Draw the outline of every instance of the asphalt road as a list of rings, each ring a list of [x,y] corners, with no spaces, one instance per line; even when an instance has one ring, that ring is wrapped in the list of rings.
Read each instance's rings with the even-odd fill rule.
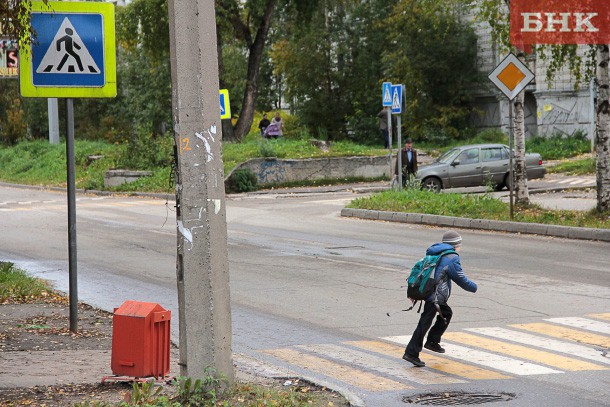
[[[419,318],[415,312],[399,312],[406,305],[402,286],[409,268],[432,242],[438,241],[444,230],[437,228],[340,218],[340,209],[357,195],[346,191],[320,194],[258,194],[229,197],[227,205],[234,352],[238,361],[255,361],[268,371],[290,371],[347,392],[355,403],[371,406],[401,406],[403,396],[456,391],[478,392],[492,396],[507,392],[515,398],[508,405],[607,406],[610,359],[606,356],[610,345],[610,246],[606,243],[463,230],[462,262],[466,273],[481,286],[475,295],[454,288],[451,303],[455,315],[444,343],[449,351],[444,355],[422,353],[428,367],[416,370],[400,359],[403,344]],[[175,216],[172,203],[148,198],[77,196],[79,299],[110,310],[128,299],[157,302],[177,313],[175,281]],[[0,260],[11,261],[55,283],[61,290],[67,288],[67,245],[65,195],[60,193],[0,187]]]

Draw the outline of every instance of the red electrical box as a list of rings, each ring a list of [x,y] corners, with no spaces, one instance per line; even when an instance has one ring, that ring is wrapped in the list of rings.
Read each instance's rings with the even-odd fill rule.
[[[156,303],[141,302],[128,300],[114,311],[113,325],[111,367],[113,374],[118,376],[163,378],[169,374],[170,350],[170,329],[171,311],[166,310]]]

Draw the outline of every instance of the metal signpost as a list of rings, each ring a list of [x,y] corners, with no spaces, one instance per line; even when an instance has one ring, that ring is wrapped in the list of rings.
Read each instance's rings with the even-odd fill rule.
[[[512,102],[517,95],[533,80],[535,76],[514,54],[511,53],[490,73],[489,78],[505,95],[509,101],[509,145],[510,155],[509,159],[510,163],[509,183],[510,199],[510,218],[513,219],[514,215],[514,157],[513,112],[513,107]]]
[[[402,190],[403,181],[402,176],[402,156],[401,152],[402,144],[401,119],[403,100],[403,93],[404,85],[400,84],[398,85],[392,85],[392,103],[391,110],[392,114],[397,115],[397,132],[398,152],[397,156],[398,180],[398,189]]]
[[[77,255],[76,232],[75,177],[74,144],[74,121],[73,98],[108,98],[116,96],[116,62],[114,6],[109,3],[76,2],[32,2],[31,15],[31,24],[38,37],[27,47],[20,50],[20,67],[19,71],[21,95],[25,97],[52,98],[66,98],[66,138],[69,262],[70,331],[77,332]]]
[[[388,142],[389,148],[389,174],[391,177],[393,172],[392,159],[392,119],[391,115],[392,103],[392,82],[383,82],[382,87],[382,106],[387,109]]]

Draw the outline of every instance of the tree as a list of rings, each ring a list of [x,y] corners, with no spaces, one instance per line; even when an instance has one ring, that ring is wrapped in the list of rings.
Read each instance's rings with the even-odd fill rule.
[[[575,79],[576,88],[582,81],[587,82],[594,73],[597,86],[596,121],[596,130],[595,139],[597,147],[596,159],[597,195],[597,211],[602,212],[610,210],[610,113],[608,86],[608,45],[590,46],[584,58],[578,55],[576,45],[535,45],[536,55],[542,58],[550,58],[550,63],[546,75],[550,81],[561,68],[567,67]],[[492,39],[501,46],[509,50],[511,46],[509,38],[510,31],[509,0],[480,0],[479,16],[490,25],[492,32]],[[525,178],[524,172],[516,174],[516,184],[522,183]],[[463,0],[471,5],[471,0]],[[596,66],[595,70],[590,68]]]
[[[244,2],[235,0],[216,0],[217,12],[217,22],[224,20],[231,24],[235,37],[243,41],[248,51],[246,84],[238,120],[234,128],[232,129],[223,124],[223,138],[226,140],[241,141],[249,131],[253,121],[255,104],[258,92],[260,69],[273,13],[277,5],[277,0],[249,0]],[[218,54],[220,73],[223,74],[222,50],[222,36],[218,37]],[[220,27],[216,32],[221,32]]]

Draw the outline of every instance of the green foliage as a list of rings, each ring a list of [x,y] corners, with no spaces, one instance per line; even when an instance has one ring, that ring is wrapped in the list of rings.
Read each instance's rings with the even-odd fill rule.
[[[132,387],[131,398],[129,406],[147,406],[160,405],[160,402],[167,401],[166,398],[161,399],[160,394],[164,388],[155,384],[154,380],[150,380],[142,383],[133,382]]]
[[[504,133],[499,129],[486,129],[476,134],[473,138],[469,140],[469,144],[499,143],[509,145],[509,138],[508,134]]]
[[[273,145],[270,139],[269,141],[264,141],[259,143],[259,153],[260,157],[269,158],[273,157],[277,157],[278,155],[274,147],[274,143]]]
[[[591,148],[591,142],[587,138],[584,132],[578,131],[570,136],[566,136],[559,133],[547,138],[543,137],[536,137],[526,140],[526,151],[531,152],[535,152],[541,154],[542,158],[546,160],[567,158],[590,152]]]
[[[30,299],[40,298],[48,292],[49,288],[47,284],[43,281],[29,276],[23,271],[15,268],[13,263],[4,262],[0,262],[0,303],[11,302],[21,302]]]
[[[556,164],[556,165],[547,167],[547,173],[562,173],[568,175],[588,175],[596,173],[596,163],[594,159],[590,158],[580,159],[581,160],[568,161]]]
[[[174,139],[167,134],[157,136],[152,134],[144,128],[140,128],[127,139],[125,143],[126,147],[126,152],[117,163],[120,168],[139,170],[144,170],[159,167],[168,167],[171,163],[173,159],[173,151]]]
[[[9,145],[13,145],[26,137],[27,123],[26,125],[25,114],[22,101],[19,94],[17,81],[5,79],[0,79],[0,144]]]
[[[470,218],[475,219],[488,219],[508,221],[510,217],[509,205],[489,195],[468,195],[453,193],[436,193],[420,190],[406,189],[400,192],[396,191],[386,191],[366,197],[353,200],[347,207],[361,209],[401,212],[419,213]],[[610,218],[608,213],[598,213],[595,209],[589,212],[560,210],[548,210],[535,205],[516,208],[515,221],[522,222],[551,224],[569,226],[600,228],[610,228]]]
[[[247,168],[241,168],[234,171],[230,178],[227,180],[226,185],[227,192],[234,193],[247,192],[256,190],[258,186],[258,180],[256,174],[251,170]]]
[[[457,17],[461,7],[450,1],[422,0],[400,0],[394,8],[391,16],[387,21],[391,35],[399,46],[392,45],[384,54],[384,60],[393,76],[391,81],[406,84],[406,109],[405,126],[420,140],[433,140],[441,145],[453,139],[463,139],[469,136],[463,132],[467,127],[472,110],[471,103],[475,86],[481,79],[477,65],[477,36],[472,28]]]
[[[207,367],[204,372],[203,379],[198,379],[194,380],[189,377],[182,377],[178,378],[177,383],[179,390],[176,400],[180,405],[193,406],[215,405],[219,397],[222,397],[228,385],[228,382],[225,376],[219,373],[213,367]]]

